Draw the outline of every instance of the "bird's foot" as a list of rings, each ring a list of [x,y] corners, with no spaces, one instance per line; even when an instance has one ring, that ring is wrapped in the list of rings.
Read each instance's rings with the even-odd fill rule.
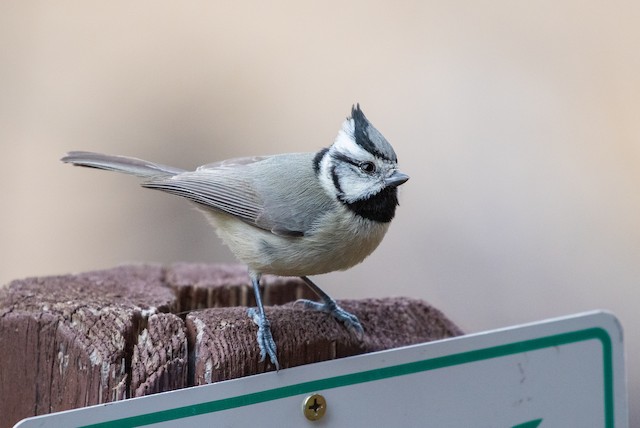
[[[260,314],[255,308],[249,308],[247,312],[250,317],[258,327],[257,340],[260,351],[260,362],[264,361],[268,354],[271,363],[276,367],[276,371],[280,369],[279,363],[277,359],[276,350],[276,344],[272,336],[270,327],[270,323],[264,314]]]
[[[345,327],[359,338],[362,338],[364,331],[363,327],[358,318],[353,314],[345,310],[336,303],[334,299],[329,299],[323,302],[322,303],[306,299],[300,299],[295,302],[301,304],[306,308],[312,309],[331,314],[334,318],[342,323]]]

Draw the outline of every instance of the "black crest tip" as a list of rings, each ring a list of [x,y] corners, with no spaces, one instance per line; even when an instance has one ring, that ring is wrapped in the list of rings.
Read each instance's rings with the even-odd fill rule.
[[[365,116],[360,107],[360,103],[356,103],[352,108],[350,120],[353,120],[354,128],[353,134],[355,143],[374,155],[392,161],[397,162],[397,158],[393,149],[383,136],[372,125]]]
[[[363,121],[368,122],[368,121],[365,116],[360,107],[359,103],[354,104],[356,105],[352,105],[351,113],[351,117],[350,118],[355,120],[358,121]]]

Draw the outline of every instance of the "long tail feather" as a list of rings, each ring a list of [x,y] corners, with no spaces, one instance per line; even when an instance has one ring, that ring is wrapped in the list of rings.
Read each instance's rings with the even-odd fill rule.
[[[175,175],[184,172],[185,170],[130,157],[107,155],[97,153],[81,151],[72,151],[60,160],[63,162],[79,166],[90,167],[129,174],[141,177],[149,177],[163,175]]]

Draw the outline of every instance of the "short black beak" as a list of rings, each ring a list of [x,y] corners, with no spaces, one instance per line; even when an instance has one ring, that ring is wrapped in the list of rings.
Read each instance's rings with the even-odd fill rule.
[[[409,178],[409,176],[405,174],[398,171],[395,171],[393,174],[385,179],[385,187],[396,187],[406,182]]]

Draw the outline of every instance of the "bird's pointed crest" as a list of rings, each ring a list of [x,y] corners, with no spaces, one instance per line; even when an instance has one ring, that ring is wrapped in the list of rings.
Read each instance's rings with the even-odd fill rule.
[[[350,118],[353,122],[353,135],[355,143],[372,154],[381,158],[393,161],[397,161],[396,155],[392,147],[382,135],[369,121],[361,110],[358,102],[352,109]]]

